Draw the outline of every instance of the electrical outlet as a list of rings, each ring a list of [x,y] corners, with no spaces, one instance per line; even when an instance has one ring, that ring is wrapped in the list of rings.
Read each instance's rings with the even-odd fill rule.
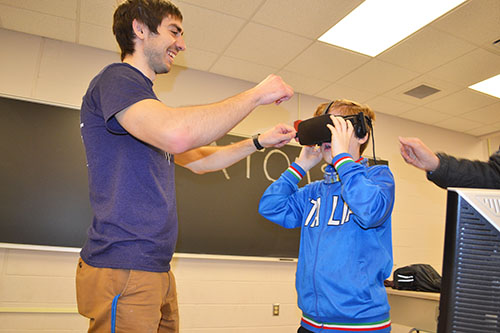
[[[279,316],[280,306],[280,304],[276,303],[277,304],[273,304],[273,316]]]

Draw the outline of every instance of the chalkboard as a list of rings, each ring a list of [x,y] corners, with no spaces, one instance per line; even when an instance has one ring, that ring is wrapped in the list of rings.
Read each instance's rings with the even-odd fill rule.
[[[86,231],[92,219],[88,195],[86,161],[79,126],[79,110],[0,97],[0,243],[10,243],[70,247],[81,247],[86,239]],[[176,167],[176,178],[179,224],[179,237],[176,251],[183,253],[212,254],[271,257],[298,257],[299,230],[282,228],[264,219],[257,212],[258,203],[263,192],[281,174],[300,152],[300,147],[288,145],[280,149],[267,149],[253,154],[249,157],[222,171],[201,175],[196,175],[181,167]],[[245,138],[235,135],[226,135],[215,143],[222,146]],[[310,180],[319,179],[323,176],[319,165],[310,171]],[[299,185],[305,185],[307,177]]]
[[[229,253],[236,255],[269,256],[274,257],[297,257],[300,234],[300,229],[286,229],[267,220],[258,214],[258,204],[261,196],[267,187],[293,162],[300,152],[300,147],[288,145],[280,149],[267,149],[256,152],[245,159],[222,171],[201,175],[196,175],[181,167],[176,168],[177,201],[179,218],[179,237],[177,247],[177,252],[212,253]],[[216,143],[223,146],[244,139],[233,135],[227,135]],[[310,171],[310,179],[319,179],[323,177],[319,166]],[[298,186],[305,185],[308,178],[304,178]]]

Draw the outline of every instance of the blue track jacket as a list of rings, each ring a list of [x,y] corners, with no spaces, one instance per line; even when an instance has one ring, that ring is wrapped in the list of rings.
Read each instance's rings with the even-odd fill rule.
[[[296,276],[296,287],[298,295],[298,305],[303,312],[302,325],[314,332],[338,329],[344,331],[351,327],[371,329],[380,332],[390,329],[389,306],[383,281],[390,276],[393,264],[392,255],[391,217],[395,193],[394,177],[388,167],[384,165],[368,167],[365,160],[356,164],[348,154],[338,154],[331,163],[337,167],[339,181],[327,181],[332,175],[336,177],[334,167],[330,165],[326,167],[325,180],[313,182],[299,189],[297,185],[306,172],[294,162],[265,192],[260,202],[259,211],[264,217],[286,228],[301,228],[301,237]]]

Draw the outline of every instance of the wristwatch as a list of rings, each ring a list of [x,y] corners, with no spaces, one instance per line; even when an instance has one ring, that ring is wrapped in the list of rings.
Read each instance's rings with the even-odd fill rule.
[[[258,139],[260,135],[260,133],[253,135],[252,138],[254,144],[257,150],[262,150],[265,148],[259,143]]]

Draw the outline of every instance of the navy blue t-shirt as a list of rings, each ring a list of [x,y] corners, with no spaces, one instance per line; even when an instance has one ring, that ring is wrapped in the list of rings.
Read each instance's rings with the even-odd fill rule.
[[[115,118],[115,114],[142,100],[149,99],[158,99],[152,89],[153,82],[135,68],[125,63],[116,63],[106,67],[92,80],[82,102],[81,113],[81,132],[87,156],[90,200],[94,216],[92,223],[88,231],[88,238],[81,251],[81,257],[87,264],[97,267],[132,269],[159,272],[169,271],[170,263],[175,247],[178,232],[175,194],[174,163],[165,152],[139,140],[128,133]]]

